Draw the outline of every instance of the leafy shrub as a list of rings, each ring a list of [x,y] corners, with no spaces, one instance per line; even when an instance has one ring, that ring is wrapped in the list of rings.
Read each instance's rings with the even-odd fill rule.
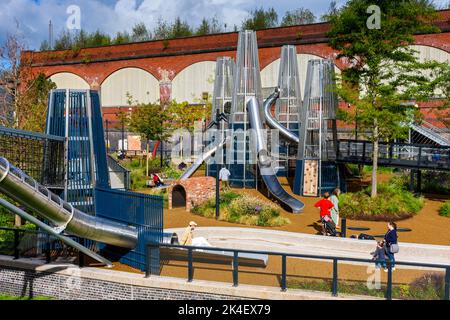
[[[439,213],[440,216],[449,217],[450,217],[450,201],[448,201],[440,208]]]
[[[445,290],[445,286],[444,275],[440,273],[428,273],[412,282],[409,288],[409,296],[406,297],[419,300],[438,300],[443,299]]]
[[[181,177],[182,173],[183,172],[172,166],[168,166],[163,169],[163,173],[167,178],[172,179],[178,179]]]
[[[241,195],[234,192],[226,192],[221,194],[220,199],[220,220],[247,225],[266,226],[282,226],[290,223],[289,219],[280,216],[280,211],[274,204],[262,201],[258,198],[246,195]],[[196,214],[211,218],[215,216],[215,198],[211,198],[204,203],[193,208],[193,213]]]
[[[418,213],[423,207],[424,202],[423,198],[417,198],[403,187],[400,180],[394,179],[387,183],[382,183],[378,185],[378,196],[374,199],[371,198],[371,186],[363,190],[355,193],[349,193],[341,195],[340,202],[341,213],[343,217],[359,220],[386,221],[394,220],[395,221],[409,218]]]

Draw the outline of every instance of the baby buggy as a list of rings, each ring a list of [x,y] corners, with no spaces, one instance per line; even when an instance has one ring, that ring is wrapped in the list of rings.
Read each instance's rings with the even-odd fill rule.
[[[323,216],[325,217],[321,217],[321,219],[323,226],[323,235],[328,236],[337,236],[336,226],[332,219],[328,216]]]

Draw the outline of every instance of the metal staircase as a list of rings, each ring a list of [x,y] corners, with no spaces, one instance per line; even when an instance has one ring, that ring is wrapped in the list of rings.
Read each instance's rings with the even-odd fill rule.
[[[411,130],[412,130],[418,133],[424,137],[436,143],[441,146],[450,146],[450,133],[429,123],[425,121],[424,121],[420,124],[422,125],[412,124],[410,126]]]

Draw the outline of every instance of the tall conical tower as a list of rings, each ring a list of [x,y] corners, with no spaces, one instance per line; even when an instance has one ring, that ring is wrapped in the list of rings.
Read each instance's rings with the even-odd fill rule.
[[[214,87],[212,108],[211,121],[215,122],[220,114],[225,114],[229,120],[231,112],[233,91],[234,88],[233,84],[234,82],[235,64],[234,60],[230,57],[219,57],[216,63],[216,67]],[[210,127],[219,130],[213,134],[219,139],[225,138],[225,130],[229,128],[225,121],[221,121]],[[207,176],[216,176],[216,163],[210,163],[207,167]],[[226,149],[222,148],[217,151],[220,155],[216,155],[215,159],[221,159],[223,165],[225,162]],[[207,137],[208,142],[212,142],[212,137]]]
[[[299,136],[299,114],[302,103],[302,99],[296,46],[288,45],[282,47],[278,83],[280,90],[280,95],[275,108],[275,117],[279,123],[297,136]],[[289,176],[289,161],[294,168],[297,157],[298,149],[298,143],[292,142],[280,137],[278,176]]]
[[[227,154],[227,165],[231,173],[230,181],[232,186],[237,187],[244,187],[255,188],[257,172],[256,157],[249,147],[250,135],[247,131],[249,127],[249,121],[246,108],[247,102],[253,97],[257,97],[262,107],[262,94],[260,70],[257,40],[255,31],[241,31],[239,35],[237,56],[232,103],[232,110],[230,122],[230,126],[233,131],[232,148]],[[261,115],[264,113],[260,110]]]
[[[299,150],[296,177],[296,183],[294,186],[294,192],[307,196],[317,196],[326,191],[330,191],[339,186],[340,182],[338,169],[335,163],[337,134],[336,123],[336,112],[338,105],[338,100],[335,92],[333,91],[335,74],[333,61],[328,60],[310,60],[308,64],[305,92],[305,97],[301,114],[300,146]]]

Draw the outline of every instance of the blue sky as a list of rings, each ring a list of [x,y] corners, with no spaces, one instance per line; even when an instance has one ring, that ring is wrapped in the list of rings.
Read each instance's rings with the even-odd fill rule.
[[[216,16],[223,22],[227,24],[230,32],[235,24],[239,25],[252,9],[259,7],[274,7],[278,12],[281,19],[286,11],[301,7],[310,8],[318,17],[329,8],[330,0],[240,0],[2,0],[2,7],[0,11],[0,44],[8,33],[18,33],[24,40],[29,49],[38,49],[41,42],[48,38],[48,26],[49,20],[53,21],[55,34],[59,34],[66,26],[68,16],[66,12],[69,5],[78,5],[81,10],[81,27],[88,31],[94,31],[98,29],[111,34],[125,30],[130,30],[137,22],[143,22],[152,30],[160,17],[170,21],[179,16],[194,25],[198,24],[204,16],[211,18]],[[449,0],[435,0],[436,4],[443,5],[449,2]],[[339,0],[338,3],[344,3],[346,0]]]

